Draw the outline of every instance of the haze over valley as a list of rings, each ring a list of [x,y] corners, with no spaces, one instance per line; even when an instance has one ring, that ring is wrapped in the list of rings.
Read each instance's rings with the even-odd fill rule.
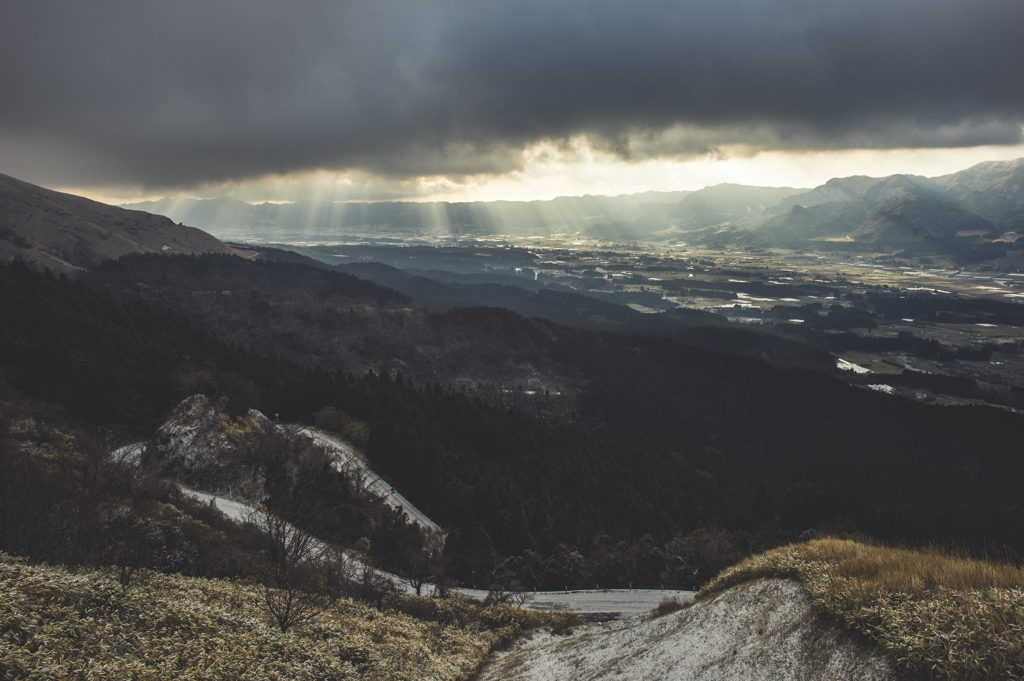
[[[436,240],[492,236],[519,239],[557,235],[607,242],[636,240],[669,245],[685,240],[713,244],[742,243],[766,246],[820,246],[804,242],[830,241],[891,244],[934,242],[953,244],[956,238],[997,239],[1024,226],[1024,160],[983,163],[956,173],[930,179],[905,175],[834,178],[812,190],[721,184],[693,191],[657,192],[615,196],[560,197],[549,201],[449,203],[415,202],[387,202],[367,203],[312,201],[252,205],[225,197],[214,199],[168,198],[121,206],[166,215],[177,221],[198,226],[227,239],[252,239],[297,242],[356,237],[375,238],[397,237]]]

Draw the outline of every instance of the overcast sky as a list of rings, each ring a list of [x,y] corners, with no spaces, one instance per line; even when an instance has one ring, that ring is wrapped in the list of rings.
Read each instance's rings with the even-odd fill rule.
[[[301,198],[547,198],[552,195],[694,188],[722,181],[810,186],[835,175],[950,172],[980,160],[1024,156],[1024,3],[1019,0],[451,0],[178,0],[171,2],[84,0],[0,0],[0,172],[52,187],[71,188],[99,197],[230,194],[251,201]]]

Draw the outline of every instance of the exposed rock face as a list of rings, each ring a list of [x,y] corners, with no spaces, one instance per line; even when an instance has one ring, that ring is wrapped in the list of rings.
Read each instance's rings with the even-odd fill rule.
[[[701,602],[685,610],[653,620],[631,620],[582,628],[569,638],[540,635],[494,657],[481,674],[480,681],[562,681],[607,679],[694,680],[819,680],[823,679],[896,680],[898,676],[885,656],[845,630],[814,613],[806,593],[798,583],[785,580],[758,580],[728,590],[708,601]]]
[[[195,395],[184,400],[177,406],[169,419],[157,432],[157,453],[164,461],[166,465],[186,474],[208,466],[217,460],[219,454],[230,447],[217,416],[213,402],[204,395]]]
[[[263,500],[266,494],[264,475],[270,462],[277,458],[294,480],[309,471],[318,470],[337,456],[302,429],[273,423],[261,412],[251,409],[241,418],[230,418],[218,412],[215,403],[208,397],[198,394],[182,401],[158,430],[154,444],[142,456],[145,462],[160,467],[165,476],[189,488],[254,503]]]

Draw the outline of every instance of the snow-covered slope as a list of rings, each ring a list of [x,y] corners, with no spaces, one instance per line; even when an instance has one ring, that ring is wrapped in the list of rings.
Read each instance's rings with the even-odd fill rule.
[[[644,616],[601,625],[590,625],[565,638],[540,633],[493,657],[479,676],[479,681],[591,681],[603,679],[714,680],[791,680],[848,679],[888,681],[898,678],[885,656],[856,639],[852,634],[814,613],[806,593],[798,583],[786,580],[761,580],[737,586],[687,609],[653,620]]]

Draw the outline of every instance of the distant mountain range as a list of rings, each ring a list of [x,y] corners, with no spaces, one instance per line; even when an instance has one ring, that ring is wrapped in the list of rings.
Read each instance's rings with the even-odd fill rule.
[[[0,174],[0,262],[19,259],[40,268],[44,267],[59,271],[89,268],[106,259],[113,259],[129,253],[161,252],[184,253],[232,253],[237,251],[201,230],[176,224],[168,217],[111,206],[81,197],[49,190]]]
[[[758,215],[788,198],[801,192],[799,189],[749,186],[730,184],[721,184],[690,193],[667,212],[675,228],[687,231],[738,221],[748,220],[754,215]]]
[[[515,202],[433,203],[390,202],[368,203],[303,202],[253,205],[232,199],[166,199],[117,207],[46,189],[0,174],[0,260],[19,258],[39,266],[62,270],[89,267],[105,259],[136,252],[233,252],[232,248],[200,229],[238,240],[247,232],[261,240],[317,239],[354,234],[405,237],[416,235],[580,235],[615,241],[644,241],[803,247],[829,243],[941,246],[949,250],[990,242],[983,248],[1009,247],[1024,230],[1024,158],[1013,161],[982,163],[959,172],[934,178],[906,175],[875,178],[860,176],[837,178],[810,190],[722,184],[691,192],[654,192],[617,196],[560,197],[550,201]]]
[[[550,201],[515,202],[509,201],[455,203],[439,202],[381,202],[375,203],[306,201],[284,204],[268,203],[253,205],[229,198],[206,199],[170,198],[126,205],[122,207],[166,215],[175,220],[221,234],[250,230],[261,236],[337,235],[347,233],[393,235],[469,235],[510,234],[523,236],[559,233],[584,233],[605,238],[629,240],[646,237],[651,230],[664,229],[668,224],[667,214],[688,192],[650,192],[612,197],[602,196],[560,197]]]
[[[515,202],[431,203],[392,202],[366,203],[303,202],[253,205],[231,199],[166,199],[123,206],[157,213],[222,235],[250,229],[254,236],[273,239],[358,234],[407,236],[416,234],[529,236],[562,233],[616,240],[736,240],[770,246],[822,240],[898,244],[962,238],[992,240],[1011,232],[1024,231],[1024,159],[1004,162],[986,162],[953,174],[933,178],[905,175],[876,178],[861,176],[837,178],[810,190],[722,184],[691,192],[651,192],[611,197],[600,196],[560,197],[550,201]]]
[[[801,240],[834,240],[873,243],[906,243],[960,239],[991,240],[1024,229],[1024,158],[1014,161],[984,163],[954,174],[929,179],[917,176],[896,175],[880,179],[861,177],[835,179],[809,192],[788,197],[775,208],[752,220],[727,227],[745,233],[748,239],[770,245]]]
[[[781,197],[771,204],[759,202],[763,207],[759,212],[742,213],[764,188],[720,185],[695,192],[685,197],[670,214],[684,220],[675,222],[673,229],[694,239],[694,230],[702,230],[701,238],[712,240],[735,240],[767,246],[804,245],[816,241],[841,241],[882,244],[991,240],[999,239],[1009,232],[1024,231],[1024,159],[1005,162],[986,162],[956,173],[934,178],[897,174],[884,178],[857,176],[831,179],[823,185],[804,192],[778,190]],[[719,196],[721,220],[712,224],[684,212],[683,205],[697,202],[713,192]],[[769,200],[772,194],[762,193]]]

